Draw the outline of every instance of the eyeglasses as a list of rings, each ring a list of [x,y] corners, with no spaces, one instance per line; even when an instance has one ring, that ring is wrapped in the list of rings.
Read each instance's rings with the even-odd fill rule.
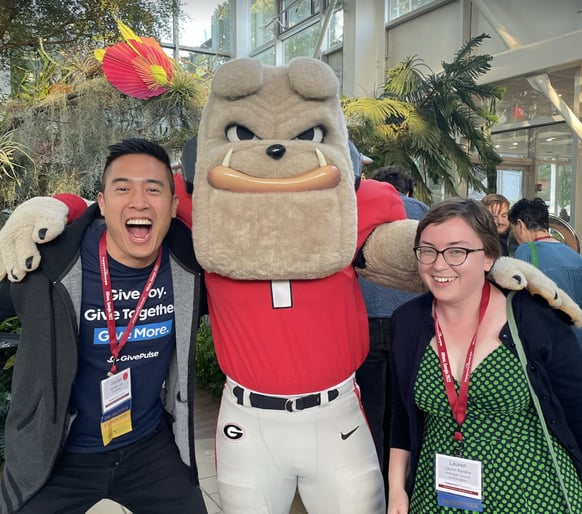
[[[415,255],[417,259],[421,264],[428,265],[433,264],[437,259],[439,254],[441,253],[446,263],[451,266],[458,266],[463,264],[466,260],[469,254],[475,252],[484,251],[484,248],[476,249],[470,249],[459,247],[448,247],[441,251],[429,246],[419,246],[414,248]]]

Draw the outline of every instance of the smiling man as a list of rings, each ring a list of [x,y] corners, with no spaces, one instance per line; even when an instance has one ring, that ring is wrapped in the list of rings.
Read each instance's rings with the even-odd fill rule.
[[[508,217],[510,205],[509,200],[503,195],[495,193],[492,193],[487,195],[481,200],[493,217],[500,240],[501,254],[503,256],[509,256],[508,243],[508,238],[510,231],[510,225]]]
[[[0,512],[39,513],[83,513],[102,498],[111,498],[137,513],[206,513],[198,482],[195,460],[192,415],[195,335],[201,313],[202,275],[193,252],[190,229],[174,219],[178,205],[168,154],[158,144],[142,139],[128,139],[110,147],[97,200],[82,217],[67,227],[63,237],[43,247],[41,268],[10,288],[13,306],[23,325],[12,389],[12,404],[6,425],[6,459],[0,491]]]

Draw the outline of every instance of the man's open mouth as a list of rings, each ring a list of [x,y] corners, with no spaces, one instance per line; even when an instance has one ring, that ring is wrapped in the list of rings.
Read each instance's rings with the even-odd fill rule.
[[[137,240],[146,240],[151,232],[152,226],[152,221],[148,219],[137,218],[133,218],[126,221],[126,227],[132,239]]]

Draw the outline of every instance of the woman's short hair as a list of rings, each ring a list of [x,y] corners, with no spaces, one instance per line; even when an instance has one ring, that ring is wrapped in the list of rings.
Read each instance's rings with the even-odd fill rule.
[[[420,238],[422,233],[427,226],[433,224],[440,224],[454,217],[458,217],[464,220],[478,235],[482,242],[484,250],[486,255],[495,259],[499,258],[501,253],[500,248],[500,242],[495,223],[490,213],[482,202],[466,198],[451,198],[434,204],[419,222],[417,228],[415,239],[415,247],[419,244]]]

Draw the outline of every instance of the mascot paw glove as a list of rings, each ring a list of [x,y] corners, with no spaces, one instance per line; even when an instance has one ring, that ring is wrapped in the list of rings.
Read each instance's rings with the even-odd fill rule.
[[[494,282],[503,288],[510,290],[517,290],[526,289],[533,295],[538,295],[544,298],[551,307],[561,310],[571,318],[572,322],[578,327],[582,326],[582,309],[569,297],[567,293],[559,288],[556,283],[537,268],[528,262],[508,257],[501,257],[496,262],[488,274],[488,279]]]
[[[36,269],[40,263],[40,254],[35,244],[47,243],[62,233],[66,225],[69,210],[68,206],[56,199],[48,197],[35,197],[24,202],[16,208],[0,231],[0,280],[7,276],[10,281],[15,282],[21,281],[27,273]]]

